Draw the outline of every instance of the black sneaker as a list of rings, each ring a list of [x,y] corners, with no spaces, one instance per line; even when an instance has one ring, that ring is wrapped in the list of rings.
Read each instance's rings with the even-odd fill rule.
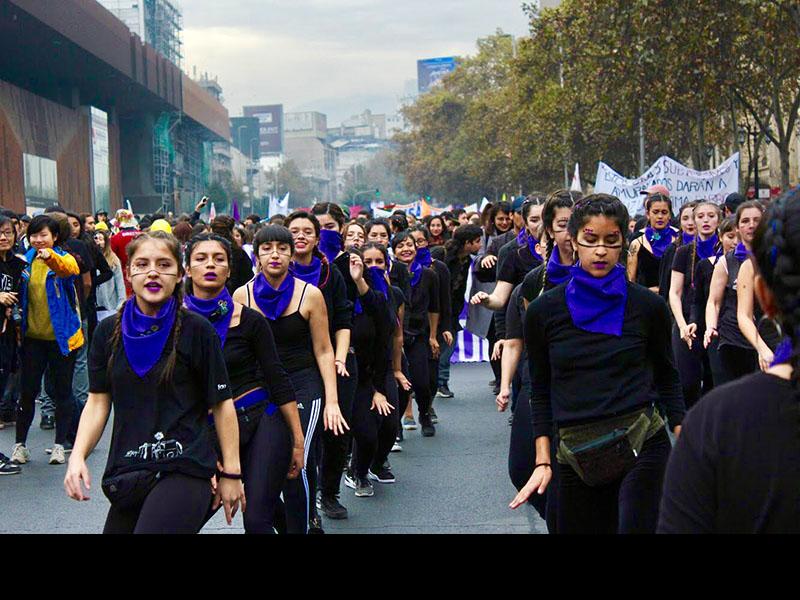
[[[370,497],[374,496],[374,489],[372,484],[368,478],[358,478],[358,484],[355,491],[355,497]]]
[[[487,384],[491,387],[495,387],[495,386],[499,385],[499,381],[496,379],[495,379],[491,381]]]
[[[436,431],[434,426],[431,420],[430,416],[420,419],[422,432],[422,437],[431,437],[435,436]]]
[[[311,518],[309,523],[308,534],[323,534],[325,533],[322,527],[322,521],[319,515],[313,515]]]
[[[437,424],[438,422],[438,417],[436,413],[435,412],[433,407],[432,406],[429,410],[429,414],[431,421],[432,424]]]
[[[454,398],[453,392],[449,389],[448,385],[439,386],[436,396],[443,398]]]
[[[51,430],[55,429],[55,416],[43,415],[40,422],[40,428],[43,430]]]
[[[319,510],[328,518],[335,520],[343,520],[348,518],[348,511],[339,501],[337,497],[329,497],[322,495],[318,504]]]
[[[19,474],[22,472],[22,468],[18,465],[12,463],[10,458],[1,453],[0,454],[0,475],[10,475]]]
[[[368,471],[368,478],[374,481],[384,484],[391,484],[396,482],[396,478],[389,468],[385,467],[377,470],[377,474],[371,470]]]

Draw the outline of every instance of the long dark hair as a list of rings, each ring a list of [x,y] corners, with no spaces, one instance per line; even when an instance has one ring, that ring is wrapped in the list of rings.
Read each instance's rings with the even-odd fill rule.
[[[445,248],[448,259],[452,257],[457,257],[466,244],[473,240],[481,238],[483,233],[481,227],[477,225],[466,224],[457,228],[453,234],[453,237],[445,244]]]
[[[797,396],[800,400],[800,186],[784,194],[771,204],[764,219],[760,222],[753,241],[753,254],[759,273],[773,294],[778,310],[777,320],[782,325],[783,333],[791,340],[792,350],[790,363],[793,370],[791,380]]]
[[[183,287],[180,283],[180,279],[184,274],[180,245],[177,239],[173,236],[164,232],[154,232],[150,233],[142,233],[132,240],[126,247],[128,265],[132,264],[132,260],[141,246],[150,241],[158,241],[165,244],[177,263],[179,271],[179,277],[172,295],[178,305],[177,314],[170,333],[172,344],[167,360],[159,378],[159,385],[171,384],[177,359],[177,348],[181,333],[183,322],[187,312],[183,305]],[[115,322],[109,344],[111,349],[107,366],[107,371],[110,377],[114,360],[120,347],[122,335],[121,329],[122,317],[128,302],[136,302],[135,297],[130,297],[120,308],[115,317]]]
[[[216,242],[220,244],[225,251],[228,263],[229,277],[232,266],[232,246],[229,240],[214,233],[205,233],[194,237],[188,242],[184,251],[185,264],[185,268],[188,269],[191,262],[191,257],[198,244],[205,242]],[[186,276],[185,281],[185,293],[193,296],[193,280]]]

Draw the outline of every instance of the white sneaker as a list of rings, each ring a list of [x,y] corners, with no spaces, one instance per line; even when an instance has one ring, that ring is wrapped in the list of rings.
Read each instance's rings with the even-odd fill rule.
[[[31,459],[31,455],[28,449],[22,444],[18,443],[14,445],[11,457],[11,461],[15,464],[19,465],[28,463]]]
[[[395,442],[391,450],[392,453],[401,452],[403,451],[403,449],[401,445],[397,442]]]
[[[49,464],[57,464],[62,465],[66,463],[65,457],[65,453],[63,445],[58,444],[54,444],[51,456],[49,460]]]

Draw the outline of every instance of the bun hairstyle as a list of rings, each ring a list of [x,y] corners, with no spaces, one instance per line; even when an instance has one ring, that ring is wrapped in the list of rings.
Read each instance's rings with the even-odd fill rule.
[[[758,271],[773,294],[778,310],[777,321],[782,325],[783,333],[791,340],[792,350],[790,363],[793,369],[791,381],[800,400],[800,187],[796,187],[783,195],[772,203],[756,231],[753,243],[753,254]],[[751,203],[743,203],[738,210],[742,210],[745,205]]]
[[[568,226],[569,234],[573,239],[577,239],[578,231],[593,217],[602,216],[613,220],[618,226],[622,236],[623,252],[627,244],[626,234],[629,221],[629,213],[624,204],[616,197],[606,194],[594,194],[584,198],[575,204]]]
[[[172,294],[178,307],[177,314],[170,333],[172,344],[169,355],[159,378],[159,385],[172,385],[172,378],[177,358],[177,347],[187,310],[183,306],[183,286],[179,283],[184,274],[184,270],[181,255],[180,243],[173,235],[158,231],[151,233],[141,233],[126,246],[126,253],[129,266],[141,247],[148,242],[156,241],[165,245],[176,261],[178,269],[178,279]],[[130,297],[120,308],[115,317],[115,322],[109,344],[111,349],[107,366],[107,371],[110,378],[113,364],[119,350],[122,336],[121,327],[123,313],[128,302],[136,302],[135,297]]]

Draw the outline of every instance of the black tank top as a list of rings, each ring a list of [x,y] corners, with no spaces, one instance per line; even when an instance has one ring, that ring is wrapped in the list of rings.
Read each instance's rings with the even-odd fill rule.
[[[309,322],[301,315],[300,311],[308,284],[304,284],[297,310],[292,314],[280,317],[274,320],[268,320],[272,330],[281,363],[288,373],[293,373],[317,366],[313,346]],[[251,307],[251,292],[249,284],[246,288],[248,299],[248,307]]]
[[[660,269],[661,259],[654,256],[651,251],[646,248],[644,244],[644,239],[643,239],[637,256],[638,260],[637,273],[637,283],[649,288],[654,287],[659,287],[660,283]]]
[[[733,252],[729,252],[725,257],[728,274],[724,296],[719,318],[718,331],[721,345],[728,345],[753,350],[752,346],[744,336],[739,328],[737,315],[738,307],[737,291],[738,287],[738,275],[742,263],[735,257]],[[755,313],[760,312],[756,302]]]

